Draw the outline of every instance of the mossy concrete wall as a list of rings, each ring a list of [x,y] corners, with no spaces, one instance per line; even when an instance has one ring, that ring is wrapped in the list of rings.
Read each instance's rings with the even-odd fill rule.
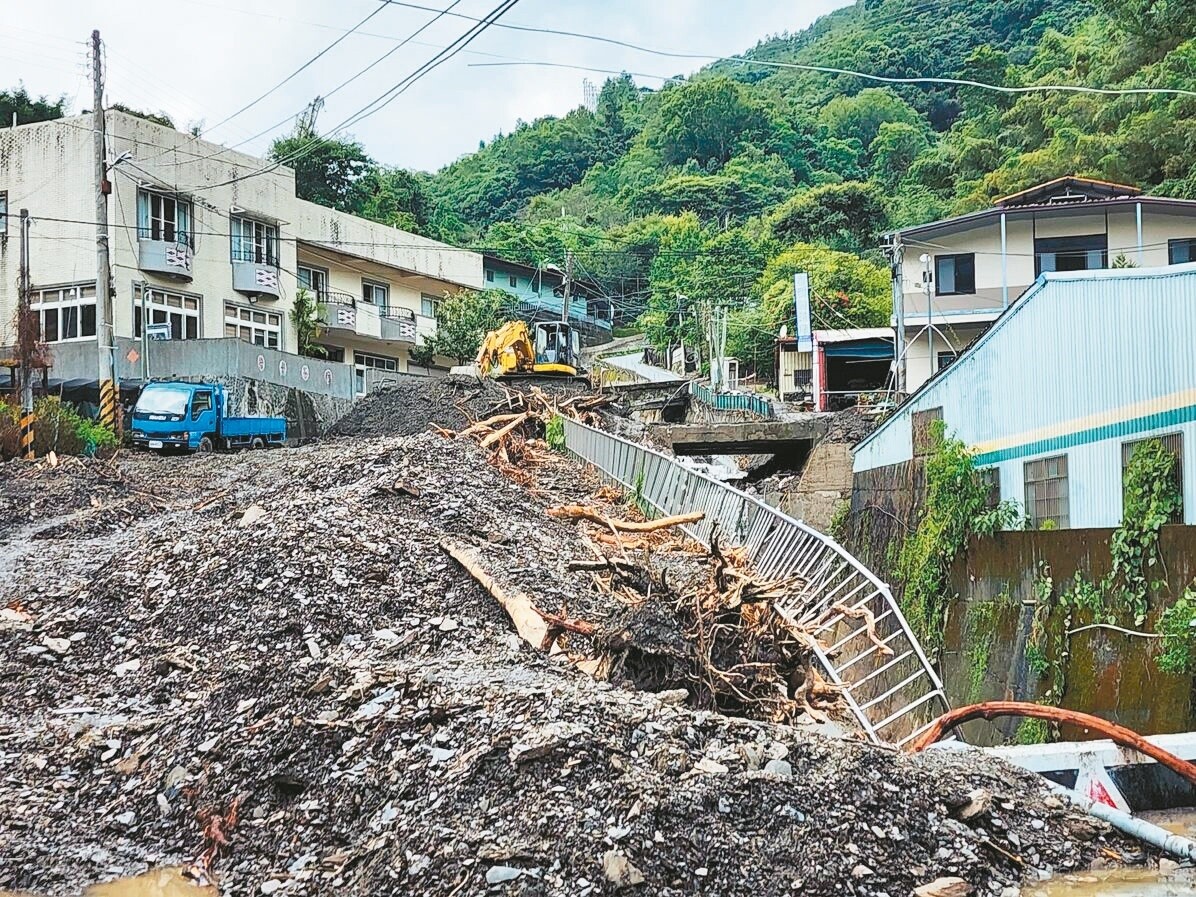
[[[988,700],[1038,700],[1051,687],[1052,674],[1039,675],[1025,658],[1036,608],[1045,595],[1069,588],[1077,571],[1089,582],[1099,582],[1110,570],[1109,529],[1009,532],[974,538],[951,570],[950,586],[959,596],[949,610],[942,667],[944,682],[953,707]],[[1105,629],[1092,629],[1070,636],[1061,706],[1101,716],[1147,735],[1196,730],[1196,707],[1193,677],[1162,673],[1154,661],[1161,648],[1160,640],[1132,636]],[[1160,537],[1164,585],[1151,599],[1151,612],[1142,630],[1152,632],[1160,612],[1180,597],[1196,576],[1196,526],[1167,526]],[[1020,720],[1010,719],[967,724],[964,735],[973,743],[992,744],[1015,738]],[[1091,738],[1086,732],[1066,729],[1060,734],[1066,740]],[[1077,612],[1072,620],[1072,629],[1092,623],[1090,616]],[[1047,656],[1052,664],[1061,658]]]

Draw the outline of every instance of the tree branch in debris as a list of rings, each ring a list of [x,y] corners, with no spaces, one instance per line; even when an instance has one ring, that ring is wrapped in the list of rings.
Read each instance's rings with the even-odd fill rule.
[[[617,532],[645,533],[676,526],[698,522],[704,518],[704,512],[693,512],[654,519],[649,521],[634,521],[608,518],[592,508],[578,505],[567,505],[547,509],[548,515],[558,519],[585,519]]]
[[[867,607],[851,607],[837,602],[829,608],[827,613],[836,613],[848,618],[865,620],[866,634],[881,655],[892,656],[894,652],[878,635],[875,616]]]
[[[1087,729],[1112,740],[1120,745],[1144,754],[1196,785],[1196,764],[1182,759],[1159,747],[1134,731],[1096,716],[1072,710],[1026,702],[993,701],[955,709],[938,718],[925,733],[911,743],[910,750],[917,753],[938,741],[948,731],[970,720],[1014,716],[1037,718],[1060,724],[1068,724]]]

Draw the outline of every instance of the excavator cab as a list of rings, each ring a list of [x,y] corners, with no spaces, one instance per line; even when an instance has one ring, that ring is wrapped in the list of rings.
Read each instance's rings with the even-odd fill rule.
[[[570,376],[576,375],[580,353],[579,334],[566,322],[545,322],[534,324],[534,372],[539,373],[558,373]]]

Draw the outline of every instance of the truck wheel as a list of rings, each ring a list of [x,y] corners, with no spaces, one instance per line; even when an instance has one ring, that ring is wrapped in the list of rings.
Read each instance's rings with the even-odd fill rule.
[[[214,451],[214,445],[212,439],[208,436],[203,436],[199,442],[197,451],[200,453],[210,453]]]
[[[254,437],[251,442],[250,447],[253,450],[261,450],[266,448],[266,441],[261,437]]]

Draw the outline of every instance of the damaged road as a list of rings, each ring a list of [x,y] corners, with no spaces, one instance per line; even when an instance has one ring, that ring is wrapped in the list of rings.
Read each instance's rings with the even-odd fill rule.
[[[26,511],[21,526],[0,535],[8,569],[0,597],[0,889],[71,895],[87,884],[163,866],[187,864],[216,879],[223,894],[518,894],[907,895],[938,880],[957,878],[977,894],[1015,895],[1025,875],[1084,868],[1095,855],[1128,851],[1101,824],[1060,804],[1038,780],[981,755],[932,751],[915,757],[861,742],[841,727],[794,714],[786,723],[716,713],[684,685],[651,692],[637,675],[593,679],[569,654],[595,653],[594,639],[567,631],[555,657],[521,639],[503,607],[442,545],[466,545],[504,587],[522,591],[550,616],[601,622],[637,606],[614,600],[616,575],[595,570],[596,525],[546,511],[578,504],[631,514],[617,494],[540,444],[535,463],[501,462],[471,439],[449,439],[402,421],[401,435],[349,435],[298,449],[192,458],[133,456],[55,468],[6,465],[0,470],[0,499]],[[712,560],[694,546],[652,551],[676,596],[709,580]],[[23,501],[44,487],[65,497],[42,510]],[[376,432],[391,412],[365,419]],[[668,640],[687,627],[661,624]],[[974,813],[977,792],[990,796]]]

